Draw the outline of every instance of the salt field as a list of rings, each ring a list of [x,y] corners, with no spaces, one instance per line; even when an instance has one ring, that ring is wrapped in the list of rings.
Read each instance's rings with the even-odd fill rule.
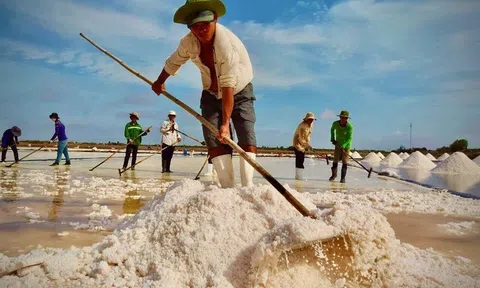
[[[72,152],[72,166],[48,167],[55,152],[42,152],[35,153],[33,159],[10,168],[0,167],[0,276],[1,287],[219,287],[349,287],[353,285],[397,287],[480,287],[480,201],[373,174],[369,179],[363,169],[350,167],[346,184],[327,181],[330,169],[324,160],[310,158],[305,161],[305,181],[294,180],[294,158],[258,157],[258,162],[292,192],[309,209],[316,209],[320,219],[314,220],[303,217],[270,185],[257,172],[254,179],[256,186],[249,188],[219,189],[213,176],[201,176],[199,181],[192,181],[205,160],[204,156],[175,155],[172,162],[172,174],[160,174],[161,158],[158,154],[119,176],[123,152],[92,172],[87,171],[110,154],[97,152]],[[382,164],[375,155],[372,167],[378,168],[392,165],[391,170],[404,178],[426,183],[434,182],[438,187],[480,196],[480,179],[472,175],[439,174],[421,169],[400,169],[398,154],[387,156]],[[331,260],[328,248],[338,235],[344,235],[348,230],[349,248],[338,253],[352,256],[355,261],[347,266],[345,258]],[[297,244],[323,239],[323,249],[313,247],[314,251],[296,249]],[[329,257],[314,260],[322,250]],[[234,156],[234,166],[238,168],[239,158]],[[20,157],[30,151],[21,149]],[[140,153],[139,160],[148,155]]]

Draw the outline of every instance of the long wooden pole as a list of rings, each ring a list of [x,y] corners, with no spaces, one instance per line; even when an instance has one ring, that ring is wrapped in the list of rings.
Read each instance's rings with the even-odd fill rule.
[[[108,157],[94,167],[90,169],[88,170],[91,171],[92,171],[110,159],[117,153],[120,151],[118,150],[114,152]],[[144,135],[146,131],[152,128],[152,126],[150,126],[139,135],[132,140],[134,141],[138,138]]]
[[[28,154],[20,159],[19,160],[19,161],[11,163],[12,164],[5,166],[9,168],[21,161],[34,153],[39,151],[45,147],[46,146],[43,146],[39,148]]]
[[[176,129],[174,130],[185,136],[191,139],[192,140],[197,142],[203,146],[205,146],[205,142],[203,141],[201,141],[183,132]]]
[[[259,173],[280,193],[284,196],[285,199],[291,204],[304,216],[308,216],[313,218],[317,218],[283,186],[267,171],[253,159],[237,144],[231,138],[225,138],[224,140]],[[190,107],[166,91],[163,91],[162,94],[188,112],[199,121],[214,134],[218,135],[218,129],[194,110]],[[145,82],[150,86],[152,86],[153,82],[127,65],[121,60],[96,44],[82,33],[79,34],[82,37],[99,50],[108,56],[130,72]]]

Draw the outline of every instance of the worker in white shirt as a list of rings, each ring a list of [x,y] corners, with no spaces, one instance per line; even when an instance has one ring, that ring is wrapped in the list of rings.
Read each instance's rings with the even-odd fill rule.
[[[168,116],[168,120],[165,120],[162,124],[160,131],[162,135],[162,149],[164,149],[162,152],[162,173],[173,173],[170,169],[171,161],[174,151],[174,145],[181,142],[181,135],[177,132],[179,128],[178,123],[175,121],[176,115],[175,111],[169,111]]]
[[[187,0],[185,4],[178,9],[174,16],[174,22],[186,25],[190,31],[180,41],[179,45],[166,61],[163,69],[158,78],[152,85],[152,90],[158,95],[165,90],[165,82],[169,77],[177,74],[181,66],[190,60],[199,68],[201,77],[203,90],[200,102],[201,114],[213,125],[218,128],[219,134],[215,135],[203,125],[203,134],[213,166],[217,172],[219,182],[222,188],[233,188],[235,183],[232,155],[233,151],[226,143],[225,138],[231,138],[230,125],[232,121],[238,138],[238,144],[251,158],[256,159],[257,147],[255,129],[256,116],[254,106],[255,97],[252,83],[253,77],[252,65],[247,51],[241,40],[229,29],[216,21],[226,13],[226,8],[221,0]],[[240,158],[240,178],[242,186],[253,186],[254,168],[242,158]]]

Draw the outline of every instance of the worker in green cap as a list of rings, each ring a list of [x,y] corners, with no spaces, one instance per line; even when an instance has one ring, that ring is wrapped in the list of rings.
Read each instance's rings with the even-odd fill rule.
[[[180,41],[178,48],[168,58],[161,73],[152,86],[152,90],[158,95],[165,90],[165,82],[169,76],[175,75],[182,65],[190,59],[197,66],[200,71],[203,89],[200,102],[202,116],[219,129],[219,133],[215,135],[203,125],[203,133],[214,168],[217,172],[218,179],[222,188],[229,188],[234,187],[234,174],[231,147],[226,144],[226,139],[231,137],[231,132],[230,120],[232,120],[238,139],[238,144],[251,158],[256,159],[257,146],[254,126],[256,118],[254,108],[255,99],[252,82],[253,76],[253,70],[249,55],[244,45],[236,35],[216,21],[226,13],[226,9],[221,0],[188,0],[176,12],[173,19],[175,23],[184,24],[191,30]],[[253,185],[254,168],[241,157],[240,162],[240,176],[242,185],[247,187]]]
[[[348,121],[349,117],[349,111],[344,110],[338,115],[341,119],[334,122],[331,127],[331,142],[335,147],[334,156],[334,160],[331,168],[332,172],[332,176],[328,179],[331,181],[335,180],[337,176],[337,171],[338,163],[341,159],[342,161],[341,178],[340,182],[345,184],[345,179],[347,171],[347,164],[351,147],[353,132],[353,125]]]

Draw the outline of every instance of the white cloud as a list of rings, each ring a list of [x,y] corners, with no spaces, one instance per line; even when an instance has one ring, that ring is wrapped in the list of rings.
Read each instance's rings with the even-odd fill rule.
[[[330,119],[334,119],[336,118],[336,114],[332,110],[325,108],[325,110],[321,113],[320,118],[326,120]]]
[[[392,134],[399,136],[403,135],[403,132],[399,131],[401,130],[397,130]]]

